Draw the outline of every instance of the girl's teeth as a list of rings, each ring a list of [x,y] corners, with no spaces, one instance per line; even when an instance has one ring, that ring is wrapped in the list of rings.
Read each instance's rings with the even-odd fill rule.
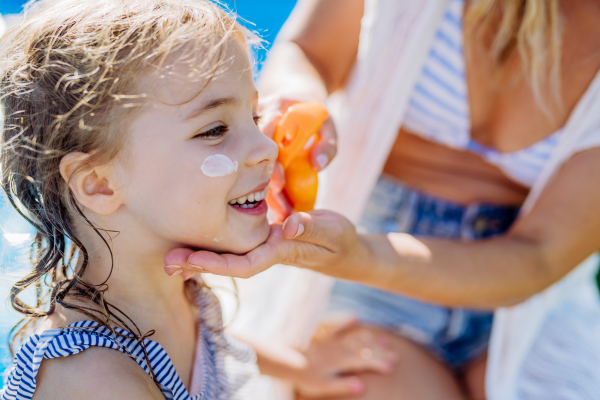
[[[264,200],[266,196],[266,191],[269,189],[265,189],[264,191],[258,192],[253,193],[247,196],[243,196],[234,200],[230,200],[229,204],[234,205],[238,204],[240,207],[247,208],[251,208],[255,205],[253,204],[246,204],[246,202],[251,203],[260,202],[258,201]],[[245,205],[248,207],[243,207]]]

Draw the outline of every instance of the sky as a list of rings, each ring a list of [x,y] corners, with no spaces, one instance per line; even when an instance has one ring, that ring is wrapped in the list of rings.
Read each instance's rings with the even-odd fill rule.
[[[295,0],[226,0],[221,1],[228,6],[232,10],[237,12],[239,16],[251,22],[255,23],[258,29],[265,34],[265,38],[271,41],[289,14],[296,2]],[[0,14],[13,14],[21,12],[24,2],[20,0],[0,0]]]
[[[243,19],[255,24],[255,27],[250,24],[245,24],[250,28],[257,31],[268,44],[273,42],[278,31],[296,3],[296,0],[220,0],[233,11],[235,11]],[[26,1],[18,0],[0,0],[0,14],[15,14],[21,12]],[[265,51],[259,52],[259,59],[264,59]]]

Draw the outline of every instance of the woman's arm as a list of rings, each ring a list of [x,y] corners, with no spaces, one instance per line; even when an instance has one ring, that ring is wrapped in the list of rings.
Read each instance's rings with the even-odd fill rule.
[[[360,29],[360,23],[363,13],[364,0],[300,0],[278,37],[261,72],[259,83],[259,89],[261,96],[275,95],[297,100],[324,102],[328,94],[340,88],[344,83],[356,59]]]
[[[331,276],[357,281],[427,301],[452,306],[491,308],[515,304],[539,292],[560,279],[600,247],[600,147],[575,154],[559,171],[545,189],[530,213],[519,219],[506,235],[481,241],[467,242],[439,239],[414,237],[406,234],[372,235],[357,235],[353,226],[344,218],[332,212],[318,211],[291,215],[283,226],[273,226],[272,234],[266,243],[244,256],[221,255],[205,252],[172,253],[164,259],[194,272],[193,265],[198,265],[208,272],[231,276],[249,277],[277,263],[282,263],[311,269]],[[303,232],[295,238],[301,223]]]
[[[465,242],[421,237],[417,238],[406,234],[372,235],[361,236],[355,253],[331,266],[321,266],[320,272],[369,284],[417,298],[450,306],[493,308],[515,304],[546,288],[561,278],[592,253],[600,248],[600,175],[600,148],[578,153],[563,166],[544,191],[530,213],[519,219],[506,235],[482,241]]]
[[[476,242],[463,242],[424,238],[414,238],[408,235],[392,234],[386,238],[369,236],[362,238],[369,254],[377,254],[376,274],[370,273],[368,268],[363,268],[363,282],[433,302],[456,306],[493,308],[515,304],[546,288],[561,278],[600,247],[600,198],[600,148],[577,153],[565,164],[546,188],[529,214],[519,219],[505,236]]]

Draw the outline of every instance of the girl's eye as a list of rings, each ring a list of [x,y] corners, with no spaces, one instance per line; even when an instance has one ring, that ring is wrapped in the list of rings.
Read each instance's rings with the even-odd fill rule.
[[[228,130],[228,127],[225,125],[220,125],[218,126],[213,128],[209,130],[194,136],[194,138],[199,138],[214,139],[219,138],[225,134]]]
[[[262,117],[262,115],[255,115],[253,118],[256,125],[258,126],[259,123]]]

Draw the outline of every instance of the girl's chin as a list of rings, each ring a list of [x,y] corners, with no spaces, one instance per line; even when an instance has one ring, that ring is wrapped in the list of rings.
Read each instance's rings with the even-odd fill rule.
[[[230,248],[228,252],[236,254],[243,254],[247,253],[252,250],[264,243],[268,238],[270,231],[270,227],[267,221],[264,226],[247,233],[238,238],[230,244]]]
[[[265,222],[261,227],[243,232],[232,237],[218,236],[207,243],[197,244],[190,247],[220,253],[245,254],[264,243],[268,238],[270,231],[270,226],[265,218]]]

